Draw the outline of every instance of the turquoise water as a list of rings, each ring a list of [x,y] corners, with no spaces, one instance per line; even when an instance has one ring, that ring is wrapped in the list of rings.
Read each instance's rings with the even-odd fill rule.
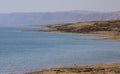
[[[84,40],[84,39],[88,38],[93,38],[96,36],[91,36],[75,34],[55,33],[45,33],[41,32],[41,33],[20,32],[20,30],[29,29],[43,29],[43,28],[27,26],[23,26],[25,27],[0,27],[0,74],[4,74],[15,73],[15,74],[20,73],[33,71],[37,71],[41,69],[47,68],[55,66],[70,65],[77,64],[79,65],[94,64],[109,63],[120,62],[120,42],[114,41],[93,40]]]

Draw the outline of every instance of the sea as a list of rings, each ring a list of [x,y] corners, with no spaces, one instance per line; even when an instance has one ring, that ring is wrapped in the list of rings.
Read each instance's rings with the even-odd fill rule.
[[[2,26],[4,27],[0,27],[0,74],[22,74],[27,72],[31,72],[38,71],[43,69],[47,69],[53,67],[75,65],[73,64],[80,65],[100,64],[111,63],[119,63],[120,61],[120,41],[99,40],[91,40],[100,36],[84,35],[80,34],[64,33],[58,33],[38,32],[23,32],[20,30],[40,30],[47,29],[47,28],[39,26]]]

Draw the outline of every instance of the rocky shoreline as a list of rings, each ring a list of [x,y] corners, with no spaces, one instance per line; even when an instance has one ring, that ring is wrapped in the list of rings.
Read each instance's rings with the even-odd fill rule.
[[[52,68],[44,70],[42,70],[37,72],[25,73],[28,74],[120,74],[120,64],[100,64],[98,65],[92,65],[80,66],[76,65],[72,66],[66,66],[62,67]]]

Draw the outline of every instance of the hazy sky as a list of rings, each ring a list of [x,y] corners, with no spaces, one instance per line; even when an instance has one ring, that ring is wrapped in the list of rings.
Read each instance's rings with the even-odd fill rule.
[[[49,12],[47,11],[51,12],[52,10],[52,12],[57,11],[63,11],[78,10],[86,10],[101,11],[120,11],[120,0],[0,0],[0,13],[4,13],[19,12]]]

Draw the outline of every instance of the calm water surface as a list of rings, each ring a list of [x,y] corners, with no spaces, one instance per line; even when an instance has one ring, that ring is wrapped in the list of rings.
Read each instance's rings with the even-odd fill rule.
[[[53,33],[46,33],[40,32],[42,33],[36,33],[20,32],[20,30],[29,29],[42,29],[44,28],[25,26],[23,27],[0,27],[0,74],[4,74],[15,73],[15,74],[20,73],[32,71],[37,71],[44,68],[47,68],[55,66],[68,65],[79,64],[77,65],[94,64],[109,63],[120,62],[120,42],[114,41],[93,40],[85,40],[83,39],[89,38],[93,38],[96,36],[91,36],[75,34],[71,34]]]

